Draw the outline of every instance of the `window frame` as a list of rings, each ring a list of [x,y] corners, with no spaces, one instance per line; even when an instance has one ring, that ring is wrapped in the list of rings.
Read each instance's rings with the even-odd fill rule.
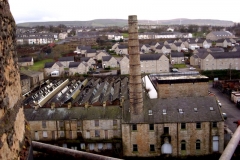
[[[137,131],[137,124],[132,124],[132,131]]]
[[[154,124],[149,124],[149,129],[150,131],[154,131]]]
[[[183,140],[181,142],[181,151],[186,151],[186,142],[187,141]]]
[[[154,144],[150,144],[150,146],[149,147],[151,148],[149,148],[150,152],[155,152],[155,145]]]
[[[196,150],[200,150],[201,148],[201,142],[198,138],[196,141],[196,148],[195,146]]]
[[[95,130],[95,137],[100,137],[100,130]]]
[[[181,123],[181,130],[186,130],[186,123]]]
[[[201,122],[196,122],[196,129],[201,129],[202,127]]]
[[[133,144],[132,147],[133,147],[132,151],[134,152],[138,152],[138,145],[137,144]]]

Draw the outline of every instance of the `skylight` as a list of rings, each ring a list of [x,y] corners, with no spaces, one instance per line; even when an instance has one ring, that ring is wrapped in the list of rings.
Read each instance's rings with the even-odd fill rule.
[[[163,109],[163,113],[165,116],[166,112],[166,109]]]
[[[183,113],[183,110],[181,109],[179,109],[179,113]]]

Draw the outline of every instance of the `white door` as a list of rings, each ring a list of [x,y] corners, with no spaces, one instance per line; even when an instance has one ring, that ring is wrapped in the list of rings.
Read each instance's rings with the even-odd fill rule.
[[[38,131],[35,131],[35,140],[39,140],[39,136]]]
[[[86,137],[87,139],[90,138],[90,131],[87,131],[86,133]]]
[[[219,137],[217,136],[213,136],[213,151],[215,152],[219,151]]]

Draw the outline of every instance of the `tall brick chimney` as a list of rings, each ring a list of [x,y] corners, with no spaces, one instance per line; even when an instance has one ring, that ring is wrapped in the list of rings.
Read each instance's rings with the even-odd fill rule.
[[[30,143],[29,139],[30,135],[26,135],[26,133],[29,133],[29,128],[26,123],[23,111],[21,96],[21,91],[20,78],[19,71],[17,63],[17,54],[15,50],[16,43],[15,36],[15,22],[11,14],[9,5],[8,0],[0,0],[0,48],[0,159],[8,160],[17,159],[26,159]]]
[[[140,57],[139,49],[138,30],[138,25],[137,16],[135,15],[131,15],[128,20],[129,28],[128,30],[129,34],[128,48],[129,58],[129,72],[130,76],[129,81],[129,91],[130,107],[130,111],[132,116],[132,120],[136,115],[140,115],[143,111],[143,98],[141,74],[141,70]]]

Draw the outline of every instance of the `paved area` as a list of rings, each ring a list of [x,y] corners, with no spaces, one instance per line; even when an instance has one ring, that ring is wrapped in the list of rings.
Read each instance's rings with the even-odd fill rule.
[[[215,88],[212,87],[212,84],[209,84],[209,91],[210,91],[215,94],[218,100],[220,100],[220,101],[222,105],[221,110],[227,114],[227,118],[225,122],[225,123],[232,132],[235,132],[236,128],[237,130],[237,125],[234,123],[232,122],[239,120],[240,120],[240,108],[237,108],[236,104],[231,101],[229,96],[223,93],[219,90]]]

